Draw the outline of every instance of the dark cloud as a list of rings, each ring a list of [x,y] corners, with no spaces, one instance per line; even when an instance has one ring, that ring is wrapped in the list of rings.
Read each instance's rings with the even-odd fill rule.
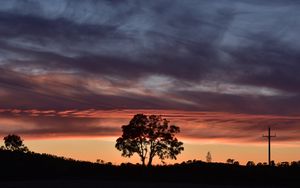
[[[300,58],[299,21],[300,15],[299,11],[300,5],[297,0],[279,1],[243,0],[213,1],[147,1],[85,1],[63,0],[43,1],[5,0],[0,3],[0,108],[15,109],[66,110],[71,109],[168,109],[196,111],[218,111],[234,113],[263,114],[300,115],[300,96],[299,83],[300,66],[298,62]],[[234,120],[218,120],[224,123]]]
[[[2,126],[1,127],[0,135],[5,135],[13,133],[31,137],[51,137],[74,136],[110,136],[114,135],[119,134],[121,128],[108,125],[101,125],[101,119],[89,118],[78,118],[54,116],[50,116],[38,114],[30,113],[18,113],[14,114],[8,113],[2,113],[0,116]],[[13,127],[10,127],[5,124],[9,121],[13,122]]]

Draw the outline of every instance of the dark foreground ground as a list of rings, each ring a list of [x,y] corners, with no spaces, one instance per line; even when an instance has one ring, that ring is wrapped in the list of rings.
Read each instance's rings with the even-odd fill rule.
[[[263,185],[212,185],[195,183],[181,182],[143,182],[135,181],[137,182],[131,181],[119,181],[83,180],[43,180],[45,181],[39,180],[34,180],[28,181],[8,181],[0,182],[0,187],[3,188],[123,188],[164,188],[220,188],[253,188],[251,187],[258,188],[285,188],[286,186],[267,185],[261,186]]]
[[[289,187],[300,187],[300,162],[292,166],[271,167],[267,166],[253,166],[249,167],[219,163],[207,163],[199,161],[194,161],[168,166],[157,166],[149,168],[131,164],[124,164],[120,166],[116,166],[109,164],[100,164],[78,161],[50,155],[44,154],[13,152],[0,150],[0,188],[33,188],[37,187],[46,188],[54,188],[58,187],[67,188],[74,188],[81,187],[85,188],[110,187],[126,187],[133,188],[137,187],[142,188],[172,187],[175,188],[180,187],[187,188],[191,187],[216,188],[236,188],[259,187],[257,188],[268,187],[282,188]]]

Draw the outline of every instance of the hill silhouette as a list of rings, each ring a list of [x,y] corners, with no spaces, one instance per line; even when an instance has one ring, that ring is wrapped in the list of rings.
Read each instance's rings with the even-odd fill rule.
[[[81,179],[97,181],[118,181],[159,182],[188,183],[212,185],[272,185],[283,186],[296,185],[300,183],[300,167],[299,163],[292,166],[271,167],[267,166],[244,166],[220,163],[207,163],[195,160],[172,165],[145,167],[140,165],[128,164],[115,165],[107,164],[101,164],[70,159],[47,154],[42,154],[30,152],[26,153],[15,151],[0,150],[0,178],[2,181],[31,180],[46,180]]]

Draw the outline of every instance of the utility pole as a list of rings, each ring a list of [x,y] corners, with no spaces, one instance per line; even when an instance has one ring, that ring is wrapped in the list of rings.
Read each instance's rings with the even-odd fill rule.
[[[272,137],[276,137],[276,133],[275,135],[271,135],[271,130],[269,126],[268,131],[268,135],[267,136],[263,135],[263,137],[267,137],[268,139],[268,163],[270,167],[271,165],[271,139]]]

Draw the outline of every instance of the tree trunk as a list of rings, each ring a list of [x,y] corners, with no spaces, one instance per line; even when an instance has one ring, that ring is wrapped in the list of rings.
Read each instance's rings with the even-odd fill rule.
[[[152,166],[152,162],[153,156],[149,156],[149,157],[148,165],[146,166]]]
[[[145,158],[141,157],[142,165],[145,166]]]

